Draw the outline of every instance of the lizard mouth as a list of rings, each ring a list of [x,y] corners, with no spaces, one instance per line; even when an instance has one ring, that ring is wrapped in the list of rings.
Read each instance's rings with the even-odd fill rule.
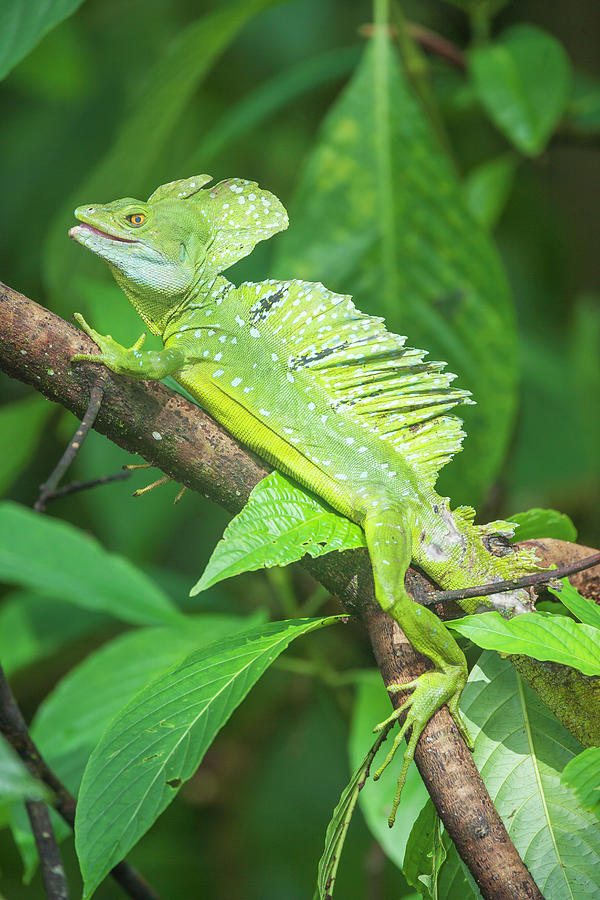
[[[82,223],[71,228],[68,233],[71,238],[77,240],[89,234],[93,234],[116,242],[129,243],[140,243],[136,240],[114,235],[101,230],[87,223]]]

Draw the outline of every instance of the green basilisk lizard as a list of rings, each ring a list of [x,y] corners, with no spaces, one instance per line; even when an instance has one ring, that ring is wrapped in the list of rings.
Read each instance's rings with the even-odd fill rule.
[[[251,252],[257,243],[288,227],[288,218],[280,200],[254,183],[233,177],[209,188],[210,176],[202,175],[160,186],[145,203],[131,198],[79,207],[74,214],[81,223],[69,231],[70,236],[107,262],[116,280],[151,332],[163,338],[163,351],[142,351],[144,333],[129,350],[91,328],[79,314],[75,319],[100,348],[100,355],[79,354],[72,359],[104,364],[114,372],[142,379],[159,379],[172,374],[210,414],[243,443],[363,528],[373,569],[376,596],[383,609],[395,619],[414,647],[430,659],[435,667],[401,689],[413,688],[400,709],[408,715],[394,743],[393,754],[408,727],[412,729],[402,766],[394,811],[420,734],[433,713],[445,703],[468,742],[459,711],[459,699],[467,677],[465,657],[450,633],[433,611],[414,602],[404,589],[404,576],[412,559],[443,588],[468,587],[516,577],[535,568],[533,552],[512,549],[505,538],[513,532],[509,522],[473,525],[474,511],[463,506],[454,510],[434,489],[438,471],[462,446],[461,420],[447,414],[456,404],[471,403],[469,392],[453,387],[454,375],[444,372],[445,363],[424,361],[425,352],[405,346],[405,338],[386,331],[382,319],[361,314],[349,297],[335,294],[319,283],[289,280],[233,285],[221,273]],[[467,612],[494,607],[507,615],[533,609],[528,590],[522,589],[460,603]]]

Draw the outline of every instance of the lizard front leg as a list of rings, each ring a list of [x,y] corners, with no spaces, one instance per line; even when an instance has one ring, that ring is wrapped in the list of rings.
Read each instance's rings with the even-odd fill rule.
[[[437,616],[429,609],[413,601],[404,588],[404,578],[411,559],[411,542],[410,513],[398,505],[385,501],[368,512],[364,524],[367,545],[373,568],[376,598],[384,610],[395,619],[414,648],[429,658],[434,663],[434,669],[423,674],[408,684],[390,686],[391,692],[412,689],[411,693],[386,721],[379,724],[375,730],[380,730],[406,712],[406,718],[385,761],[373,777],[378,778],[396,753],[406,732],[411,729],[410,739],[405,751],[396,794],[389,820],[390,828],[394,821],[408,769],[423,729],[433,714],[446,704],[463,737],[470,747],[471,741],[459,711],[459,700],[468,675],[465,657],[453,637]]]
[[[101,335],[89,326],[81,314],[77,313],[73,316],[78,324],[100,348],[101,354],[77,354],[72,357],[71,362],[87,361],[105,364],[112,372],[144,380],[159,380],[180,370],[189,361],[182,351],[170,348],[159,351],[141,351],[146,335],[144,334],[129,348],[125,348],[109,335]]]

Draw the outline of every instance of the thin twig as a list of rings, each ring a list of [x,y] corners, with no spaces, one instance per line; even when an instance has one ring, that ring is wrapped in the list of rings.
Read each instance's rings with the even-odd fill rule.
[[[48,900],[69,900],[69,891],[59,848],[57,843],[48,808],[43,801],[32,800],[25,803],[27,813],[34,837],[40,862],[42,878]]]
[[[117,481],[128,479],[131,473],[128,471],[121,471],[107,476],[103,476],[96,479],[85,481],[75,481],[56,489],[44,497],[46,503],[65,496],[82,491],[91,489],[97,486],[100,486]]]
[[[466,70],[466,62],[464,54],[460,48],[452,42],[438,33],[419,24],[411,21],[407,21],[406,26],[407,32],[423,49],[443,59],[459,71],[464,73]]]
[[[0,666],[0,731],[25,764],[31,774],[50,788],[54,796],[54,808],[70,827],[74,828],[76,804],[75,799],[50,768],[41,755],[30,735],[25,721],[1,665]],[[110,873],[113,878],[133,900],[159,900],[158,896],[141,875],[127,862],[123,861],[113,868]]]
[[[57,486],[74,459],[92,427],[98,415],[106,383],[107,371],[101,371],[91,389],[89,404],[81,422],[58,463],[46,481],[41,487],[40,495],[33,508],[39,512],[43,512],[47,501],[51,496],[55,496]]]
[[[600,552],[563,567],[536,573],[516,579],[502,581],[474,587],[436,592],[432,594],[431,599],[427,601],[427,605],[442,603],[506,592],[525,587],[546,583],[595,566],[600,564]]]
[[[444,60],[461,72],[466,72],[466,61],[463,51],[456,45],[440,34],[418,23],[406,21],[405,26],[408,34],[422,49],[431,53]],[[366,37],[373,37],[377,27],[372,23],[367,23],[360,26],[358,30],[360,35]],[[398,29],[389,23],[386,29],[390,37],[394,39],[398,37]]]

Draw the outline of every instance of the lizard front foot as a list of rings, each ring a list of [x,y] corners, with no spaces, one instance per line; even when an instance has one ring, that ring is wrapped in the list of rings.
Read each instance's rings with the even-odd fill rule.
[[[71,364],[82,361],[89,361],[106,365],[110,370],[118,374],[129,374],[131,369],[130,354],[138,352],[144,343],[146,335],[142,334],[131,348],[126,348],[113,339],[111,335],[101,335],[89,325],[81,314],[75,313],[74,318],[79,326],[98,346],[101,350],[101,354],[76,354],[70,359]]]
[[[375,727],[374,731],[381,731],[406,712],[406,718],[395,738],[392,747],[383,763],[373,776],[374,780],[378,779],[394,757],[407,731],[411,729],[410,739],[404,752],[402,767],[398,779],[396,793],[388,821],[389,827],[393,826],[409,766],[413,759],[417,743],[428,721],[441,706],[446,704],[467,746],[472,750],[472,742],[459,710],[459,701],[467,676],[466,666],[449,666],[443,671],[436,670],[427,672],[411,682],[387,687],[391,693],[413,689],[413,691],[389,717]]]

